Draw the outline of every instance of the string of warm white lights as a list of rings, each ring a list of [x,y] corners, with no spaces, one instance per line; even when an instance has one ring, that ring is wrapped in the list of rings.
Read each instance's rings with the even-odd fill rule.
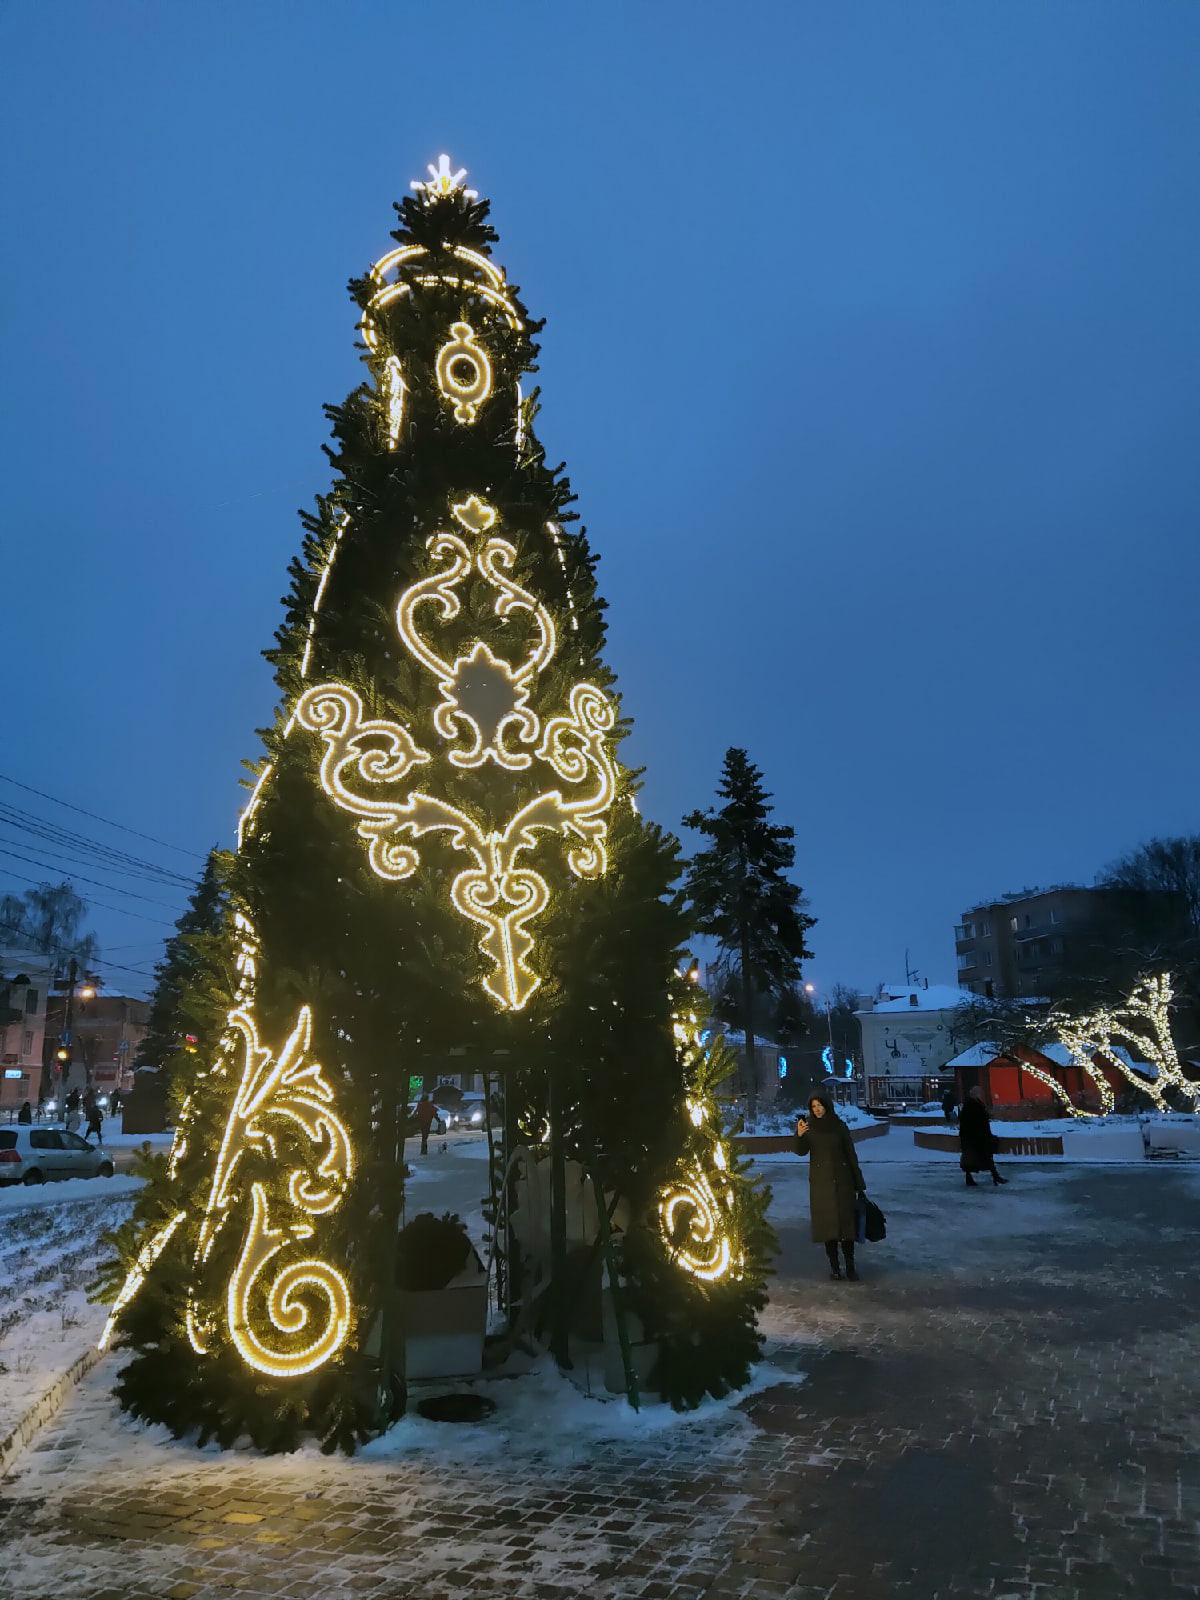
[[[1093,1079],[1101,1093],[1102,1115],[1112,1110],[1115,1101],[1105,1067],[1147,1095],[1161,1112],[1171,1112],[1170,1094],[1181,1098],[1194,1111],[1200,1108],[1200,1084],[1185,1075],[1171,1031],[1169,1012],[1174,992],[1169,972],[1140,979],[1122,1006],[1098,1008],[1080,1018],[1053,1013],[1050,1022],[1075,1063]],[[1127,1053],[1132,1052],[1148,1064],[1148,1070],[1139,1070]]]
[[[121,1313],[135,1297],[142,1286],[151,1268],[185,1218],[187,1213],[182,1210],[175,1214],[165,1226],[158,1230],[140,1251],[114,1303],[97,1345],[99,1352],[107,1348]]]
[[[729,1179],[729,1162],[721,1130],[720,1111],[714,1099],[702,1094],[698,1087],[704,1056],[699,1020],[692,1012],[674,1019],[675,1042],[683,1062],[685,1079],[693,1085],[685,1103],[693,1127],[707,1132],[712,1171],[708,1173],[696,1158],[659,1193],[658,1209],[661,1234],[674,1262],[703,1283],[741,1277],[745,1267],[745,1252],[736,1227],[734,1191]]]

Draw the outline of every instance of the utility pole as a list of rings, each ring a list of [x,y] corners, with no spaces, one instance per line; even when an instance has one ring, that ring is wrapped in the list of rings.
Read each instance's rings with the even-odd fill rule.
[[[63,1101],[66,1075],[69,1071],[72,1059],[74,1007],[74,997],[78,971],[77,961],[73,956],[69,962],[67,995],[65,1003],[65,1020],[59,1036],[59,1047],[56,1053],[56,1075],[58,1080],[56,1096],[59,1113],[63,1111]]]

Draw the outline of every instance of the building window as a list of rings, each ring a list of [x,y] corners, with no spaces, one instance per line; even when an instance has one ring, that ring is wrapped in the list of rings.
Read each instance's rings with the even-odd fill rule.
[[[1018,931],[1018,920],[1016,916],[1010,917],[1010,930],[1014,933]]]
[[[958,970],[968,970],[975,967],[976,963],[976,954],[973,952],[960,952],[957,957]]]
[[[1027,929],[1032,926],[1032,915],[1026,912],[1024,919],[1024,924]]]
[[[984,965],[990,967],[993,963],[993,953],[989,950],[984,951]]]
[[[979,937],[989,937],[991,933],[990,921],[984,921],[979,924]]]
[[[1057,910],[1051,909],[1049,913],[1049,920],[1052,925],[1058,924],[1059,920],[1059,916]]]
[[[22,1054],[26,1057],[32,1055],[34,1046],[34,1035],[32,1031],[26,1030],[23,1034],[23,1039]]]
[[[1064,943],[1062,938],[1056,938],[1051,941],[1050,947],[1053,954],[1060,955],[1064,953]]]
[[[36,1013],[38,1006],[38,990],[34,988],[29,988],[26,993],[25,1010],[27,1014],[32,1014]]]

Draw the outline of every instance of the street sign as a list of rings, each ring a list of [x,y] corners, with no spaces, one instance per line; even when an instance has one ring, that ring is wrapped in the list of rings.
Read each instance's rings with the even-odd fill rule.
[[[60,1032],[59,1041],[61,1045],[68,1046],[73,1043],[73,1034],[72,1030],[64,1030]]]

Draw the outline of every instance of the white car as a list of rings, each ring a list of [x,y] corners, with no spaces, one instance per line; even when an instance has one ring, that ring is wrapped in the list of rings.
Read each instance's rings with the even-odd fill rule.
[[[22,1183],[29,1185],[75,1178],[112,1177],[115,1169],[112,1157],[100,1144],[92,1145],[79,1135],[64,1129],[38,1126],[19,1125],[0,1129],[0,1185]]]

